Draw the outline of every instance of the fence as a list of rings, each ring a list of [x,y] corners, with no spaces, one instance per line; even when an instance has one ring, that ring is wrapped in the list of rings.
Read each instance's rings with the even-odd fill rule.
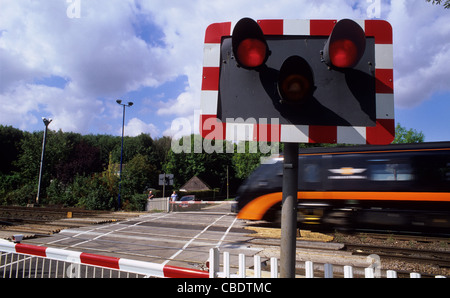
[[[217,248],[210,249],[209,264],[209,277],[214,278],[218,277],[225,278],[249,278],[247,277],[257,278],[266,277],[275,278],[279,278],[278,265],[278,259],[274,257],[270,258],[270,272],[262,271],[261,261],[261,257],[257,255],[254,255],[253,270],[248,270],[246,267],[246,258],[244,254],[239,254],[238,263],[238,269],[236,274],[231,273],[230,262],[230,255],[227,251],[223,253],[222,262],[222,271],[220,271],[220,254]],[[373,264],[368,268],[364,268],[364,278],[370,278],[381,277],[381,269]],[[309,278],[315,278],[314,263],[310,261],[305,261],[305,273],[304,277]],[[324,264],[323,274],[325,278],[332,278],[334,277],[332,264]],[[344,266],[344,278],[354,278],[355,276],[353,266]],[[397,278],[397,272],[392,270],[386,270],[386,278]],[[422,278],[421,274],[417,273],[410,273],[410,278]],[[438,275],[436,278],[445,278],[447,277]]]
[[[148,200],[147,202],[146,211],[150,211],[155,210],[165,212],[169,212],[169,198],[155,198],[151,200]]]
[[[169,212],[173,211],[177,212],[184,211],[198,211],[203,210],[207,207],[220,205],[224,205],[229,210],[230,205],[236,203],[233,201],[174,201],[176,202],[170,201],[170,198],[155,198],[147,201],[146,211],[150,211],[154,210],[164,212]]]

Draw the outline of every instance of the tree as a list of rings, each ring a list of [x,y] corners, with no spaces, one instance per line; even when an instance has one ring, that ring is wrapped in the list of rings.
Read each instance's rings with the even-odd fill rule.
[[[444,2],[441,0],[425,0],[428,2],[432,2],[432,4],[435,4],[440,5],[440,4],[444,5],[444,8],[449,9],[450,9],[450,0],[445,0],[445,2]]]
[[[82,175],[89,175],[93,173],[97,173],[102,171],[102,164],[100,158],[100,150],[96,147],[89,144],[82,139],[80,142],[74,145],[72,151],[67,158],[67,160],[63,160],[56,165],[56,176],[61,182],[66,184],[73,181],[74,178],[77,174]]]
[[[108,181],[104,175],[100,174],[97,174],[92,177],[86,177],[77,175],[74,180],[73,184],[70,185],[66,191],[67,195],[73,198],[72,201],[77,201],[76,206],[92,210],[112,210],[116,204],[117,192],[111,193],[110,189],[108,185]]]
[[[123,152],[123,163],[125,164],[129,162],[135,155],[140,154],[144,155],[150,158],[152,149],[153,141],[150,135],[143,133],[135,137],[130,137],[128,136],[124,137]],[[118,162],[120,161],[121,147],[121,142],[113,149],[112,154],[113,160]]]
[[[93,135],[92,134],[83,136],[83,140],[95,147],[99,148],[100,152],[100,157],[102,165],[105,169],[109,163],[110,155],[113,151],[117,151],[118,153],[117,157],[114,161],[118,162],[120,159],[120,155],[121,137],[108,135]],[[114,148],[118,148],[117,150]]]
[[[164,137],[157,139],[156,138],[153,142],[152,151],[152,159],[158,162],[155,164],[160,171],[166,161],[166,159],[171,147],[171,143],[172,139],[170,137],[164,136]]]
[[[0,154],[1,158],[0,169],[0,174],[9,174],[16,169],[14,162],[18,157],[20,153],[20,143],[23,137],[23,133],[22,131],[11,126],[6,126],[0,125]]]
[[[261,157],[268,154],[263,154],[258,151],[255,153],[249,153],[257,150],[251,150],[253,146],[257,148],[257,142],[251,142],[245,141],[244,145],[245,145],[245,153],[237,153],[233,154],[232,159],[233,168],[236,173],[236,178],[243,180],[247,178],[260,164]]]
[[[191,151],[190,153],[185,152],[175,153],[171,150],[169,152],[167,156],[167,160],[163,168],[164,173],[174,174],[174,187],[178,188],[194,176],[198,176],[212,188],[223,188],[226,180],[227,167],[232,171],[231,162],[232,154],[220,153],[215,152],[209,153],[198,150],[201,148],[193,148],[203,143],[203,138],[199,135],[191,135],[189,139]],[[225,152],[226,142],[223,142],[223,152]],[[182,147],[184,139],[180,139],[179,143]],[[230,177],[234,176],[233,170],[229,175]]]
[[[124,195],[128,195],[141,194],[145,192],[147,188],[156,186],[158,179],[158,175],[156,167],[152,165],[147,156],[141,154],[137,154],[127,163],[125,168],[123,172],[122,185],[122,190]]]
[[[82,135],[78,133],[48,130],[43,177],[42,197],[45,203],[69,206],[80,206],[91,209],[109,209],[114,208],[117,201],[118,187],[118,176],[113,170],[120,160],[121,142],[121,137],[108,135]],[[36,195],[37,184],[42,146],[43,131],[31,132],[22,131],[13,127],[0,125],[0,155],[2,159],[0,163],[0,204],[11,204],[22,205],[33,202]],[[142,210],[147,197],[142,193],[146,188],[158,186],[158,175],[161,171],[171,145],[171,139],[166,137],[154,141],[149,134],[142,134],[136,137],[125,137],[124,144],[124,159],[123,194],[128,203],[127,210]]]
[[[420,143],[424,142],[424,138],[425,138],[424,134],[413,129],[411,129],[407,130],[406,128],[401,126],[400,123],[398,123],[395,130],[395,138],[393,144],[415,143]]]

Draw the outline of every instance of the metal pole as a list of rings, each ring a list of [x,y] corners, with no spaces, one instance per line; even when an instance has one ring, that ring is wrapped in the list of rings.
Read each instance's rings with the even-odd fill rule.
[[[281,230],[281,243],[280,266],[280,278],[295,278],[296,246],[297,213],[298,172],[298,144],[294,143],[284,143],[284,158],[283,181],[283,194],[282,207]]]
[[[118,200],[118,204],[117,209],[120,210],[121,198],[121,189],[122,171],[123,153],[124,134],[125,113],[125,105],[123,105],[123,119],[122,130],[121,149],[120,167],[119,172],[119,187]]]
[[[163,197],[162,195],[163,199],[165,196],[165,192],[166,178],[166,173],[164,173],[164,177],[163,182],[164,180],[163,185]]]
[[[227,165],[227,197],[225,198],[229,199],[229,170]]]
[[[45,127],[43,138],[42,148],[40,164],[39,178],[38,183],[38,190],[36,200],[36,205],[39,205],[40,201],[40,196],[42,180],[43,169],[45,152],[46,140],[48,126],[52,120],[51,118],[49,119],[43,118],[43,120]]]

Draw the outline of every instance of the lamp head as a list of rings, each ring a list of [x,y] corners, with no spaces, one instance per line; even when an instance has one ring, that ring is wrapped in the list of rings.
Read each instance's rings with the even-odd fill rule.
[[[44,117],[42,117],[43,123],[44,121],[45,126],[47,126],[52,122],[52,118],[48,118],[48,119]]]

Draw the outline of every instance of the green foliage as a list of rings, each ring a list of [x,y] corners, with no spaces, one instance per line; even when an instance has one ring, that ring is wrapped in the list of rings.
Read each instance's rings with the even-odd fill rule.
[[[35,181],[37,184],[37,174],[39,171],[39,166],[42,141],[43,133],[29,133],[25,132],[23,137],[20,143],[20,147],[21,153],[15,163],[20,172],[20,176],[23,181]]]
[[[9,174],[0,174],[0,205],[3,205],[7,203],[2,201],[2,200],[8,193],[13,191],[21,187],[21,179],[19,174],[17,173],[13,173]]]
[[[436,4],[438,5],[442,4],[446,9],[450,9],[450,0],[445,0],[445,2],[441,0],[425,0],[428,2],[432,2],[432,4]]]
[[[92,210],[111,210],[115,208],[117,196],[117,188],[109,184],[112,182],[104,175],[100,173],[89,177],[78,175],[74,178],[73,183],[66,185],[54,179],[47,189],[47,196],[45,203],[54,205],[67,206],[75,206]]]
[[[14,166],[14,162],[20,154],[20,143],[23,137],[23,132],[10,126],[0,126],[0,154],[1,158],[0,169],[0,173],[8,173],[12,171],[18,169]]]
[[[9,192],[0,199],[1,206],[2,205],[13,205],[26,206],[27,204],[34,203],[35,201],[36,196],[37,192],[37,185],[30,184],[26,184],[14,190],[10,192]]]
[[[47,194],[46,203],[53,205],[57,205],[66,207],[68,206],[72,206],[76,205],[77,201],[72,201],[70,196],[66,194],[66,189],[68,189],[68,192],[70,187],[67,187],[61,182],[57,179],[53,179],[47,188],[46,190]]]
[[[393,144],[415,143],[420,143],[424,142],[424,138],[425,138],[424,134],[413,129],[411,129],[407,130],[406,128],[401,126],[399,122],[396,126],[395,131],[395,138]]]
[[[121,137],[102,135],[89,135],[85,136],[75,133],[48,130],[41,193],[41,203],[65,206],[78,206],[90,209],[111,209],[116,208],[118,192],[118,177],[115,171],[120,160]],[[23,205],[34,202],[37,194],[37,185],[42,146],[43,132],[23,132],[17,129],[0,125],[0,152],[2,156],[2,162],[0,166],[0,204]],[[157,187],[157,179],[164,161],[159,159],[166,156],[170,139],[154,140],[148,134],[142,134],[136,137],[126,137],[124,143],[124,164],[126,169],[123,173],[122,196],[127,204],[128,209],[136,208],[142,211],[144,205],[140,196],[146,188]]]
[[[75,180],[72,189],[72,197],[79,200],[76,206],[92,210],[110,210],[114,209],[117,198],[116,193],[111,193],[108,184],[108,180],[104,176],[100,175],[95,175],[93,178],[77,176],[78,179]]]
[[[123,203],[122,208],[122,210],[129,211],[144,211],[146,206],[147,200],[147,194],[134,194],[126,199]]]
[[[141,154],[137,154],[127,163],[125,168],[123,172],[122,183],[123,189],[127,191],[130,194],[139,193],[143,193],[152,185],[156,185],[158,178],[157,168],[153,165],[151,163],[148,157]]]
[[[257,151],[251,147],[257,147],[257,142],[245,142],[245,153],[239,153],[233,154],[232,158],[232,162],[236,177],[240,179],[245,179],[259,166],[261,158],[268,154],[263,154],[259,152],[253,153],[249,153]]]

